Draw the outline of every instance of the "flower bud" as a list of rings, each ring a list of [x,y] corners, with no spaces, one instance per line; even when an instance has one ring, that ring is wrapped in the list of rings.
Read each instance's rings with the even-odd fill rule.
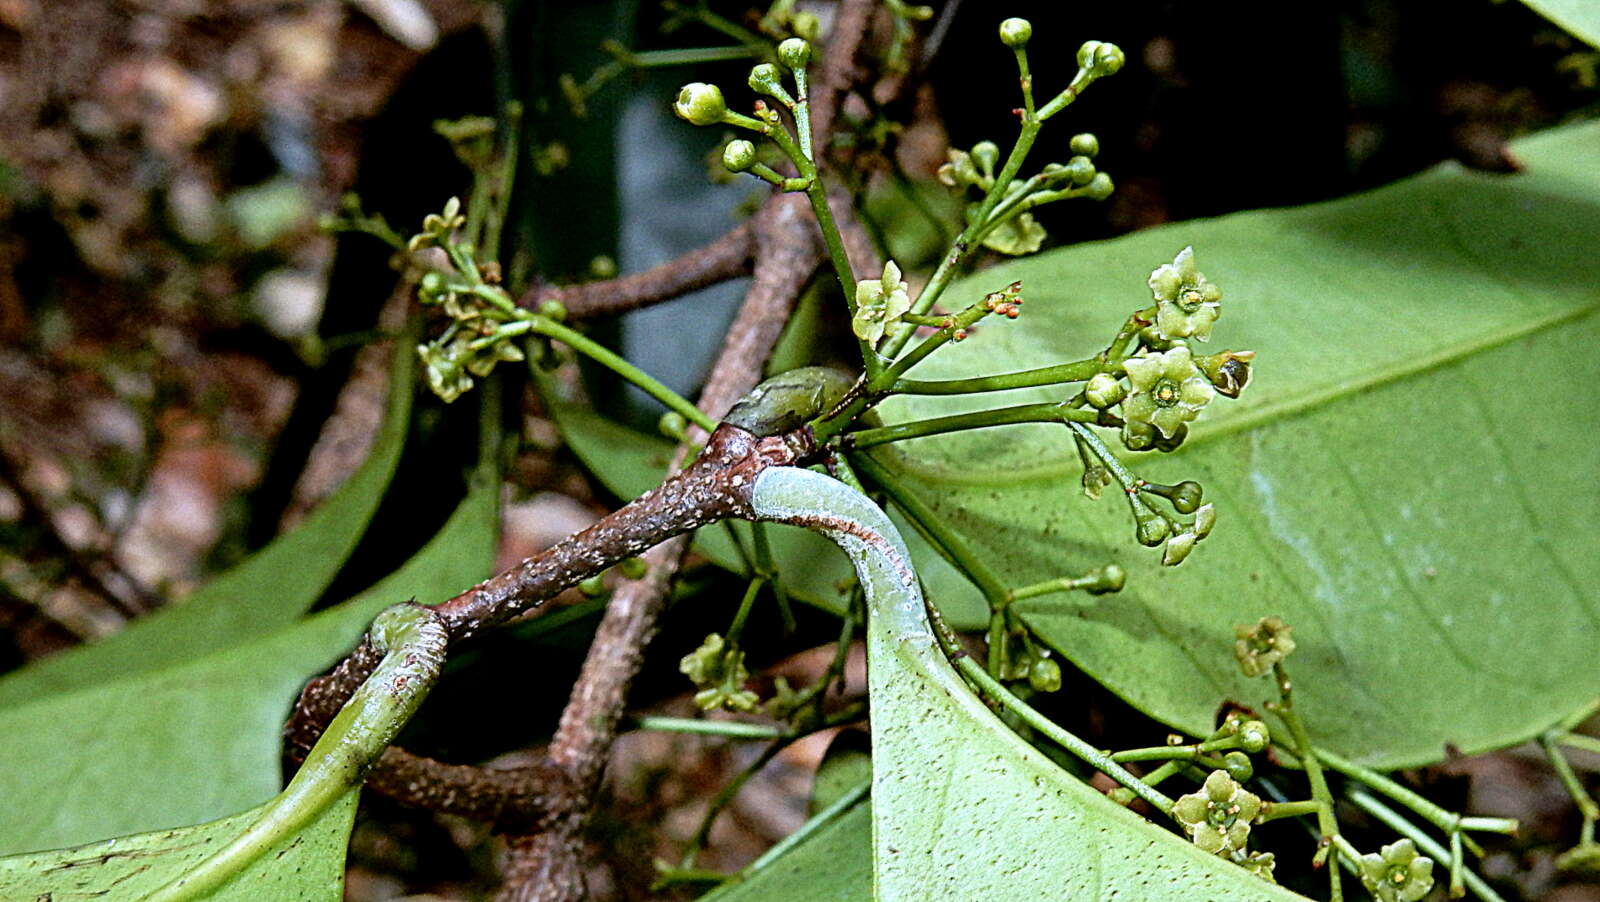
[[[821,24],[818,16],[814,13],[807,11],[797,11],[791,21],[791,27],[794,33],[801,38],[811,41],[817,40],[820,35]]]
[[[686,439],[688,426],[686,418],[681,414],[673,411],[669,411],[662,414],[657,423],[657,429],[663,436],[679,441]]]
[[[1035,691],[1043,693],[1056,691],[1060,689],[1062,681],[1061,669],[1057,663],[1051,659],[1042,657],[1034,660],[1028,671],[1028,680],[1030,685]]]
[[[1238,751],[1230,751],[1224,755],[1223,760],[1224,768],[1230,777],[1239,782],[1247,781],[1253,777],[1254,773],[1253,764],[1247,755]]]
[[[1088,156],[1082,155],[1076,155],[1071,158],[1066,165],[1067,176],[1073,185],[1078,186],[1086,185],[1092,181],[1097,173],[1095,166]]]
[[[1197,536],[1192,532],[1185,531],[1173,536],[1168,542],[1164,551],[1162,561],[1162,566],[1177,566],[1191,553],[1198,540]]]
[[[792,107],[794,101],[783,86],[781,71],[777,66],[771,63],[761,63],[751,69],[748,79],[749,87],[755,92],[772,97]]]
[[[674,113],[694,125],[707,126],[720,123],[728,111],[722,92],[718,86],[705,83],[691,83],[682,87],[674,105]]]
[[[1069,147],[1072,153],[1089,157],[1097,156],[1099,149],[1098,137],[1091,133],[1080,133],[1070,138]]]
[[[630,557],[621,562],[618,567],[623,576],[631,580],[639,580],[648,573],[649,566],[642,558]]]
[[[1126,393],[1120,380],[1108,373],[1095,374],[1087,383],[1084,390],[1085,399],[1097,409],[1103,410],[1114,405],[1123,399]]]
[[[1084,196],[1097,201],[1102,201],[1109,197],[1114,191],[1114,185],[1110,176],[1103,172],[1097,172],[1084,189]]]
[[[1219,354],[1199,358],[1196,362],[1203,373],[1220,394],[1230,398],[1238,398],[1248,383],[1251,375],[1250,366],[1256,353],[1252,351],[1225,351]]]
[[[1095,595],[1116,592],[1120,591],[1125,585],[1126,577],[1125,570],[1116,564],[1108,564],[1103,567],[1089,573],[1088,576],[1095,578],[1095,582],[1084,587],[1090,593]]]
[[[418,283],[420,299],[427,303],[437,302],[440,295],[448,291],[448,284],[445,275],[437,271],[429,271],[422,276]]]
[[[1243,723],[1239,728],[1238,735],[1240,748],[1249,753],[1258,753],[1264,750],[1271,741],[1270,730],[1264,722],[1257,720],[1251,720]]]
[[[799,70],[807,67],[811,54],[811,47],[809,42],[802,38],[788,38],[779,44],[777,50],[777,57],[782,64],[792,70]]]
[[[1216,514],[1214,505],[1209,503],[1201,505],[1196,511],[1196,518],[1192,528],[1198,539],[1204,539],[1211,533],[1216,521]]]
[[[1077,61],[1080,68],[1088,71],[1091,76],[1096,78],[1115,74],[1125,64],[1125,55],[1117,45],[1106,42],[1086,41],[1080,48],[1077,55]]]
[[[1176,511],[1183,514],[1187,514],[1195,512],[1201,504],[1203,497],[1203,488],[1199,483],[1192,481],[1183,481],[1173,487],[1172,493],[1168,496]]]
[[[1025,46],[1031,38],[1033,30],[1030,22],[1025,18],[1012,17],[1004,20],[999,27],[1000,40],[1007,46],[1013,49],[1019,49]]]
[[[743,172],[749,169],[756,161],[757,153],[755,145],[748,140],[738,139],[729,142],[724,149],[722,158],[724,166],[731,172]]]
[[[1146,511],[1138,515],[1136,523],[1136,538],[1139,543],[1147,547],[1154,547],[1166,540],[1170,532],[1170,528],[1166,520],[1158,515]]]
[[[603,574],[598,574],[581,581],[578,585],[579,592],[586,597],[595,598],[605,594],[604,578]]]

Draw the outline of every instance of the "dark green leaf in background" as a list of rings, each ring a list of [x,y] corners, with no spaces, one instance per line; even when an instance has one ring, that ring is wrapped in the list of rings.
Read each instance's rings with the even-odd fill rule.
[[[1268,681],[1242,678],[1231,656],[1232,626],[1276,613],[1295,626],[1296,700],[1316,742],[1369,765],[1393,768],[1440,760],[1451,745],[1468,753],[1523,741],[1593,698],[1600,684],[1600,593],[1593,580],[1600,544],[1592,525],[1600,506],[1600,461],[1594,388],[1600,381],[1600,253],[1600,124],[1584,124],[1537,135],[1513,145],[1527,171],[1509,176],[1466,171],[1452,163],[1384,189],[1326,204],[1176,224],[999,266],[952,288],[952,304],[1021,278],[1027,303],[1021,320],[990,325],[916,369],[918,379],[953,378],[1068,361],[1095,353],[1129,312],[1150,302],[1144,276],[1191,243],[1205,275],[1224,288],[1223,315],[1202,354],[1229,348],[1257,350],[1254,382],[1239,401],[1216,400],[1176,454],[1122,454],[1140,475],[1157,482],[1199,479],[1221,515],[1215,533],[1179,569],[1157,567],[1159,553],[1135,546],[1126,507],[1114,493],[1091,503],[1080,490],[1078,457],[1064,428],[1011,427],[902,443],[879,454],[1000,573],[1019,586],[1115,561],[1129,570],[1128,588],[1118,595],[1049,595],[1018,604],[1026,619],[1056,649],[1145,712],[1193,734],[1206,734],[1224,698],[1258,707],[1273,695]],[[1049,389],[1000,396],[897,399],[883,408],[888,422],[1055,397]],[[924,576],[936,601],[947,586],[936,572]]]
[[[377,612],[410,598],[433,602],[448,598],[487,574],[493,564],[498,524],[499,477],[495,468],[485,466],[473,475],[470,492],[447,524],[415,557],[370,590],[333,608],[249,642],[184,663],[101,682],[90,688],[0,710],[0,755],[9,765],[0,771],[0,851],[13,852],[59,847],[121,834],[201,822],[257,804],[280,790],[281,726],[301,685],[353,646]]]

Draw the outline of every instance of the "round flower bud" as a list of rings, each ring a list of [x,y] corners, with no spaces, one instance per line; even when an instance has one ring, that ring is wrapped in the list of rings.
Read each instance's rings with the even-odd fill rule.
[[[1108,564],[1091,575],[1098,576],[1096,583],[1087,587],[1088,592],[1095,595],[1119,591],[1125,586],[1126,576],[1124,569],[1115,564]]]
[[[605,594],[606,589],[605,587],[603,574],[598,574],[581,581],[578,585],[579,591],[586,597],[595,598]]]
[[[1107,373],[1102,372],[1095,375],[1087,383],[1084,390],[1085,399],[1095,408],[1103,410],[1119,402],[1124,397],[1125,392],[1119,379]]]
[[[1110,176],[1103,172],[1097,172],[1085,188],[1084,196],[1097,201],[1102,201],[1109,197],[1114,191],[1114,184]]]
[[[811,46],[807,40],[797,37],[787,39],[779,44],[777,50],[777,57],[782,64],[792,70],[798,70],[807,67],[811,54]]]
[[[1012,17],[1004,20],[999,27],[999,34],[1003,43],[1010,48],[1017,49],[1024,47],[1031,38],[1033,30],[1031,24],[1027,19]]]
[[[674,113],[694,125],[705,126],[721,123],[728,110],[721,90],[716,85],[704,83],[691,83],[682,87],[674,105]]]
[[[1091,75],[1097,78],[1114,74],[1121,69],[1125,62],[1125,55],[1117,45],[1106,42],[1086,41],[1080,48],[1077,55],[1077,61],[1080,68],[1088,70]]]
[[[1152,514],[1147,514],[1139,517],[1137,521],[1136,538],[1139,543],[1147,547],[1154,547],[1161,544],[1169,536],[1170,528],[1166,520],[1159,516]]]
[[[1098,137],[1091,133],[1080,133],[1070,138],[1069,147],[1074,154],[1090,157],[1097,156],[1099,149]]]
[[[1203,497],[1203,488],[1199,483],[1192,481],[1184,481],[1175,486],[1169,498],[1174,507],[1179,513],[1186,514],[1193,513],[1201,504]]]
[[[1248,756],[1238,751],[1230,751],[1223,756],[1224,768],[1230,777],[1236,781],[1241,782],[1251,779],[1254,773],[1253,764]]]
[[[1061,669],[1056,662],[1048,658],[1037,658],[1028,670],[1028,678],[1030,686],[1036,691],[1041,693],[1054,692],[1060,689],[1062,681]]]
[[[437,271],[429,271],[422,276],[419,282],[419,291],[422,299],[426,302],[436,302],[439,296],[447,290],[447,282],[444,275]]]
[[[770,96],[779,97],[787,94],[781,83],[781,72],[777,66],[771,63],[762,63],[753,67],[750,71],[748,79],[749,88],[758,93]]]
[[[657,428],[660,433],[669,438],[680,441],[684,440],[687,434],[688,424],[686,418],[681,414],[673,411],[669,411],[662,414],[658,421]]]
[[[1081,186],[1090,183],[1097,173],[1095,166],[1088,156],[1076,155],[1071,158],[1065,167],[1069,179],[1073,185]]]
[[[749,169],[756,161],[757,153],[755,145],[750,141],[739,139],[729,142],[724,149],[722,157],[724,166],[731,172],[743,172]]]
[[[639,580],[648,573],[649,566],[642,558],[630,557],[621,562],[618,567],[623,576],[631,580]]]
[[[1240,727],[1238,734],[1240,748],[1247,752],[1258,753],[1264,750],[1270,742],[1270,731],[1266,724],[1258,720],[1245,721]]]

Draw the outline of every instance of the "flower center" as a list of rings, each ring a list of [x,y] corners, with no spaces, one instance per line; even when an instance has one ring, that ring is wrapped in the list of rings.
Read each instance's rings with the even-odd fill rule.
[[[1177,383],[1169,379],[1162,379],[1156,383],[1151,392],[1152,398],[1159,407],[1171,407],[1178,403],[1180,396],[1180,388]]]
[[[1231,803],[1208,801],[1207,822],[1214,827],[1225,829],[1231,827],[1237,819],[1238,807]]]
[[[1200,308],[1204,300],[1203,292],[1191,287],[1180,290],[1177,303],[1184,312],[1192,314]]]
[[[1402,886],[1407,883],[1409,876],[1409,869],[1398,866],[1391,866],[1389,873],[1389,881],[1398,886]]]

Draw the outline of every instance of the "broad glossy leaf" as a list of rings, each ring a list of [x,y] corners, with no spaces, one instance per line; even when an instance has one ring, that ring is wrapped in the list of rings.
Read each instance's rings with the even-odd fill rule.
[[[756,478],[751,507],[760,518],[794,522],[811,519],[832,530],[853,561],[867,594],[868,684],[872,719],[873,896],[885,900],[946,899],[1022,900],[1103,898],[1109,888],[1148,902],[1190,902],[1195,899],[1288,900],[1299,898],[1143,819],[1067,773],[1005,726],[962,680],[937,646],[914,575],[907,570],[905,546],[885,515],[862,496],[825,477],[800,470],[773,467]]]
[[[264,634],[295,621],[321,596],[358,542],[393,476],[407,433],[412,397],[413,356],[402,339],[391,367],[390,394],[383,426],[364,464],[301,525],[183,600],[132,622],[126,629],[101,641],[56,655],[0,679],[0,707],[36,701],[47,694],[65,692],[188,660]]]
[[[1227,292],[1208,350],[1256,349],[1255,379],[1240,401],[1215,400],[1178,452],[1120,455],[1151,481],[1200,480],[1221,515],[1215,533],[1178,569],[1157,567],[1159,553],[1135,546],[1127,509],[1114,491],[1097,503],[1083,497],[1074,445],[1062,427],[1020,426],[904,442],[880,455],[1000,573],[1019,586],[1115,561],[1129,570],[1128,588],[1118,595],[1046,595],[1018,607],[1048,643],[1145,712],[1193,734],[1204,734],[1224,698],[1258,706],[1273,696],[1269,681],[1242,678],[1231,656],[1232,626],[1276,613],[1292,623],[1300,648],[1289,662],[1300,705],[1316,743],[1373,766],[1398,767],[1439,760],[1450,744],[1468,753],[1525,740],[1593,697],[1600,677],[1600,593],[1593,580],[1600,551],[1593,525],[1600,502],[1595,386],[1600,384],[1600,253],[1600,124],[1585,124],[1533,136],[1514,145],[1526,172],[1492,176],[1449,165],[1371,193],[1314,206],[1171,225],[985,270],[950,291],[950,304],[1021,278],[1027,303],[1020,321],[991,324],[917,368],[918,379],[950,378],[1080,359],[1100,348],[1130,311],[1150,302],[1145,275],[1191,243],[1203,272]],[[906,398],[885,406],[886,422],[1051,398],[1050,389],[975,398]]]
[[[360,638],[373,616],[390,605],[412,598],[437,601],[450,597],[490,571],[496,542],[499,481],[492,468],[483,468],[473,476],[471,491],[447,524],[415,557],[374,587],[344,603],[261,638],[187,663],[143,673],[0,711],[0,755],[9,765],[0,770],[0,851],[12,852],[65,846],[114,835],[195,823],[255,804],[279,791],[280,730],[289,707],[308,677],[329,667]]]
[[[72,848],[0,858],[0,900],[47,899],[56,902],[96,899],[138,899],[168,883],[239,835],[261,813],[259,808],[208,823],[105,840]],[[350,791],[299,833],[283,841],[206,898],[212,902],[338,902],[343,896],[345,854],[360,792]]]
[[[549,407],[567,445],[613,494],[629,500],[657,486],[665,476],[674,445],[666,440],[646,435],[576,406],[553,403]],[[831,543],[807,531],[780,525],[767,525],[771,548],[788,592],[798,599],[836,613],[843,613],[847,589],[854,581],[848,563],[835,554]],[[895,515],[923,577],[947,588],[938,598],[946,618],[959,629],[977,628],[986,623],[986,608],[979,594],[917,534]],[[746,572],[745,560],[730,536],[730,529],[737,533],[744,548],[750,549],[752,541],[749,525],[741,522],[702,529],[696,536],[695,548],[720,567],[739,573]]]
[[[1594,47],[1600,47],[1600,5],[1590,0],[1522,0],[1525,4],[1573,35],[1587,42]]]

